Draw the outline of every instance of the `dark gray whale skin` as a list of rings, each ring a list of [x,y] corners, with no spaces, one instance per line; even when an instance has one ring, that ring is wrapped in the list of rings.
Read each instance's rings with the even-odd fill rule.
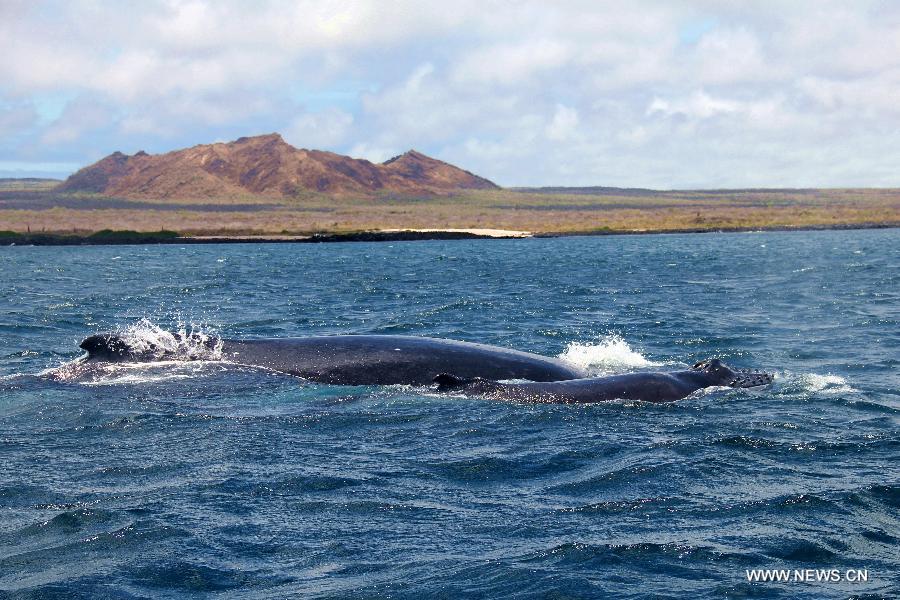
[[[732,369],[717,359],[710,359],[696,364],[689,370],[666,373],[638,373],[550,382],[518,383],[504,383],[480,378],[466,379],[453,374],[442,374],[435,378],[439,391],[455,391],[468,395],[500,400],[510,400],[549,403],[593,403],[614,400],[636,400],[650,402],[669,402],[681,399],[700,389],[715,386],[744,387],[754,387],[771,383],[774,377],[770,374]]]
[[[448,372],[467,378],[481,377],[488,379],[523,379],[546,382],[585,377],[586,373],[564,361],[535,354],[482,344],[424,337],[385,335],[338,335],[316,337],[246,340],[210,340],[203,343],[210,349],[220,343],[222,360],[238,364],[264,368],[297,376],[315,382],[348,385],[430,385],[438,374]],[[80,346],[88,352],[87,361],[139,362],[203,357],[169,353],[157,348],[135,349],[123,338],[114,334],[101,334],[86,338]]]

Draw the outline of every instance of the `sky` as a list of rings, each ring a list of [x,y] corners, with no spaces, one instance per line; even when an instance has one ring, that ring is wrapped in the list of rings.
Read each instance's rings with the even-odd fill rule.
[[[0,0],[0,177],[66,175],[114,151],[158,153],[200,144],[277,131],[296,147],[324,149],[379,162],[412,148],[480,174],[504,186],[610,186],[667,189],[770,187],[900,187],[900,2],[760,1],[751,2],[455,0],[447,1],[208,1]]]

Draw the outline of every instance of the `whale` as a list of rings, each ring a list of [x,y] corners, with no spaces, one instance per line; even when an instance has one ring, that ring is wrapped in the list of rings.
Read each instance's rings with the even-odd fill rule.
[[[290,338],[238,340],[196,336],[167,335],[166,343],[153,343],[126,335],[110,333],[93,335],[83,340],[79,346],[87,352],[86,360],[92,362],[144,362],[174,360],[220,360],[239,365],[262,368],[299,377],[312,382],[342,385],[430,385],[440,373],[451,372],[462,378],[481,378],[493,380],[523,379],[538,382],[557,381],[587,377],[587,373],[576,366],[562,360],[492,345],[426,337],[394,335],[343,335]]]
[[[715,358],[699,362],[686,370],[671,372],[642,372],[591,378],[585,370],[563,360],[492,345],[426,337],[394,335],[344,335],[240,340],[201,336],[172,334],[156,343],[126,335],[111,333],[94,335],[83,340],[79,346],[87,352],[86,362],[144,362],[178,360],[217,360],[293,375],[311,382],[341,385],[405,385],[436,386],[436,391],[491,399],[544,403],[593,403],[614,400],[636,400],[650,402],[672,402],[686,397],[698,390],[714,386],[744,388],[763,386],[773,382],[773,375],[763,372],[732,368]]]
[[[476,396],[489,399],[541,403],[585,404],[616,400],[642,401],[656,403],[671,402],[682,399],[701,389],[717,386],[737,388],[746,388],[766,385],[774,381],[774,376],[768,373],[731,368],[719,359],[715,358],[695,363],[690,369],[672,372],[642,372],[599,377],[592,377],[546,382],[511,382],[495,381],[480,377],[469,378],[451,373],[441,373],[433,380],[440,392],[460,393],[467,396]]]

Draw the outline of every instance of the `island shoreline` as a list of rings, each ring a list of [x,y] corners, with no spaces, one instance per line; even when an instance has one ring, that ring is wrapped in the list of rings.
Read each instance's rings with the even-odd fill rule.
[[[476,233],[480,230],[446,229],[414,230],[380,230],[353,232],[325,232],[308,235],[238,235],[182,236],[176,232],[167,231],[159,232],[114,231],[106,230],[83,235],[75,234],[0,232],[0,246],[63,246],[229,244],[271,244],[424,241],[443,240],[512,240],[516,239],[609,236],[700,234],[730,233],[871,230],[900,228],[900,222],[884,222],[880,223],[855,223],[820,225],[717,228],[698,228],[659,230],[596,230],[553,232],[533,232],[509,231],[507,236],[501,229],[489,234]]]

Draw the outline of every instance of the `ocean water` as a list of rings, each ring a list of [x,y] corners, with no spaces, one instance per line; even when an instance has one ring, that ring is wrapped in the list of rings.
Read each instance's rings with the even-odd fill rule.
[[[900,583],[900,229],[881,230],[337,244],[0,248],[0,598],[286,598],[767,598],[898,597]],[[115,366],[85,375],[72,368],[82,337],[111,329],[163,343],[169,332],[182,330],[238,338],[348,333],[415,334],[489,343],[566,358],[599,373],[676,369],[711,356],[777,373],[774,385],[754,390],[709,389],[667,406],[623,401],[584,406],[519,404],[440,395],[427,388],[310,385],[291,377],[209,361]],[[748,569],[839,570],[840,581],[749,582]],[[865,573],[867,581],[847,582],[846,571]]]

